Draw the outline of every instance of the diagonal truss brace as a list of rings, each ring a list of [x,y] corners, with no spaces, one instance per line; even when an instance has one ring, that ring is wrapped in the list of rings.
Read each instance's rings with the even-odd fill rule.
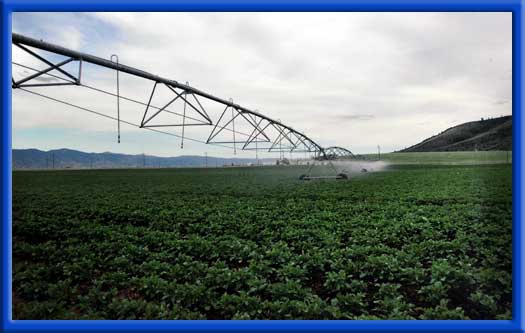
[[[76,85],[80,85],[82,66],[82,58],[76,59],[72,57],[60,62],[55,64],[49,61],[38,54],[27,48],[22,45],[15,43],[22,50],[50,66],[50,67],[35,73],[17,81],[12,78],[12,88],[15,89],[21,87],[38,87],[55,86]],[[56,70],[68,77],[72,81],[66,82],[56,83],[31,83],[27,84],[26,82],[30,81],[43,75],[53,70]],[[74,76],[63,69],[61,67],[75,60],[79,61],[78,77]]]
[[[155,82],[143,115],[140,126],[141,128],[150,127],[169,127],[186,126],[213,125],[212,121],[208,114],[201,104],[197,98],[193,93],[189,93],[185,90],[180,93],[175,90],[171,86],[164,83],[164,85],[170,89],[175,95],[169,102],[162,107],[157,109],[158,110],[146,119],[147,114],[148,116],[148,111],[157,86],[160,82]],[[199,121],[195,123],[186,123],[185,120],[187,117],[183,115],[183,124],[176,124],[148,125],[149,122],[163,111],[168,112],[166,109],[169,106],[179,98],[184,101],[184,107],[185,109],[187,104],[207,121]],[[193,97],[200,109],[193,105],[187,98],[188,95],[193,96]]]
[[[234,107],[226,106],[221,115],[215,124],[206,142],[206,143],[223,144],[230,143],[234,144],[234,148],[238,144],[243,144],[242,149],[244,151],[247,145],[253,142],[263,143],[272,142],[268,136],[260,126],[261,121],[262,122],[263,118],[258,122],[254,119],[245,115],[242,111]],[[253,127],[251,134],[247,135],[249,137],[244,141],[236,140],[235,136],[233,137],[233,141],[214,141],[213,139],[220,133],[224,130],[231,124],[233,129],[229,129],[235,134],[234,125],[235,127],[235,121],[239,116],[246,120],[251,127]],[[219,125],[230,108],[232,111],[232,115],[230,119],[223,125]],[[255,139],[261,134],[264,138],[259,140]],[[255,136],[254,133],[257,131],[258,132]]]

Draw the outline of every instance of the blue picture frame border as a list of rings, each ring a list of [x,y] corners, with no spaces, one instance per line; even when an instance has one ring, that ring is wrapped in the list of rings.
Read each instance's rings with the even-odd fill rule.
[[[193,332],[214,331],[232,332],[247,331],[305,331],[412,332],[525,332],[524,309],[525,297],[523,283],[525,277],[523,257],[525,250],[524,244],[523,211],[523,145],[523,69],[522,65],[523,37],[523,2],[519,0],[361,0],[352,1],[318,0],[296,1],[290,0],[276,1],[186,0],[182,1],[112,0],[0,0],[1,76],[1,105],[2,109],[0,138],[1,152],[1,185],[2,189],[1,214],[2,219],[0,256],[2,272],[1,281],[0,332],[30,332],[39,331],[54,332],[77,331],[91,332],[120,331],[132,332],[177,331]],[[417,12],[431,11],[444,12],[450,11],[473,12],[485,11],[498,12],[512,12],[512,40],[513,144],[513,226],[512,249],[513,259],[512,286],[512,320],[411,320],[335,321],[305,320],[249,321],[233,320],[227,321],[205,320],[171,321],[89,320],[70,321],[62,320],[11,320],[11,231],[11,164],[11,13],[17,11],[41,11],[46,12],[83,11],[222,11],[226,12],[243,11],[326,11],[356,11],[371,12],[376,11]]]

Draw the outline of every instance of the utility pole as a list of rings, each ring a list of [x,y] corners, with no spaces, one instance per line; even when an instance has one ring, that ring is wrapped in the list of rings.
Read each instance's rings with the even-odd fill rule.
[[[90,156],[90,169],[94,168],[93,167],[93,158],[94,157]]]
[[[208,154],[209,153],[205,152],[205,168],[209,167],[208,166]]]
[[[381,157],[380,150],[380,145],[377,146],[378,150],[378,159],[379,161]]]
[[[55,169],[55,163],[54,152],[52,152],[52,169]]]
[[[142,157],[143,163],[143,167],[144,169],[146,164],[145,161],[145,155],[143,152]]]

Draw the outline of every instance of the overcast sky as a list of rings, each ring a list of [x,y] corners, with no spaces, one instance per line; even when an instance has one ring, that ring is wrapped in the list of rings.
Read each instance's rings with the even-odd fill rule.
[[[190,85],[260,112],[302,131],[323,146],[338,145],[359,153],[375,152],[378,144],[384,152],[403,149],[459,123],[512,114],[511,75],[511,13],[13,13],[13,31],[105,58],[117,53],[121,63],[181,82],[189,81]],[[233,155],[233,151],[188,141],[180,148],[180,139],[122,125],[122,144],[116,144],[116,122],[106,119],[20,91],[13,91],[13,148],[55,149],[64,147],[95,152],[107,151],[172,156],[187,154]],[[116,99],[78,87],[46,87],[33,90],[111,115],[116,115]],[[115,91],[115,72],[85,64],[82,75],[83,83]],[[147,102],[152,86],[151,82],[121,75],[121,94]],[[145,107],[123,103],[121,107],[123,119],[139,123]],[[13,46],[13,60],[39,68],[46,67]],[[208,138],[202,128],[188,130],[187,136],[202,140]],[[16,80],[31,73],[13,65],[13,74]],[[223,109],[210,104],[208,112],[216,120]],[[239,157],[250,157],[254,152],[238,153]],[[159,94],[156,104],[162,104],[163,95]],[[50,57],[56,61],[64,58]],[[74,72],[72,63],[68,69]]]

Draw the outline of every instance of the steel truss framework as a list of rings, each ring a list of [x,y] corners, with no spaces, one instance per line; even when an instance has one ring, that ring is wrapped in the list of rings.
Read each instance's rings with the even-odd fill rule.
[[[345,148],[334,146],[326,148],[323,149],[323,153],[317,155],[315,159],[322,160],[347,160],[364,159],[364,157],[360,155],[357,155],[353,153],[349,150]]]
[[[223,146],[227,145],[234,149],[261,151],[276,152],[308,152],[321,159],[331,159],[348,156],[341,152],[348,152],[351,156],[355,156],[346,149],[338,147],[331,147],[325,150],[317,143],[306,135],[285,124],[243,106],[236,104],[231,100],[226,100],[212,95],[186,84],[182,84],[174,80],[167,79],[120,63],[114,54],[109,60],[76,51],[18,34],[12,33],[12,43],[49,66],[43,70],[39,70],[20,64],[15,64],[35,71],[35,73],[16,81],[12,79],[12,89],[19,89],[101,115],[100,113],[40,94],[24,88],[73,85],[86,87],[115,96],[117,99],[119,138],[120,143],[120,122],[136,125],[129,122],[120,120],[120,109],[119,100],[123,99],[144,105],[145,110],[140,121],[136,126],[164,133],[157,128],[164,127],[182,127],[182,137],[181,146],[183,148],[185,127],[196,126],[209,126],[211,131],[205,141],[187,138],[196,141]],[[117,94],[112,93],[83,84],[81,80],[83,61],[117,71]],[[134,100],[120,95],[119,88],[119,73],[124,73],[151,81],[153,84],[149,99],[146,103]],[[151,103],[156,91],[161,85],[168,88],[173,94],[171,100],[162,107],[155,106]],[[202,99],[222,104],[224,108],[217,121],[213,121],[208,112],[203,106]],[[152,123],[161,113],[172,113],[182,117],[182,123]],[[31,49],[36,49],[67,57],[64,61],[53,63]],[[65,82],[32,83],[33,80],[44,75],[49,75]],[[78,73],[76,77],[62,67],[71,62],[78,62]],[[184,106],[182,114],[171,111],[167,108],[178,99]],[[247,134],[235,129],[235,122],[241,121],[250,128]],[[64,77],[53,75],[50,71],[59,71]],[[230,139],[219,139],[227,133]],[[191,110],[194,117],[187,115],[187,111]],[[114,117],[102,115],[108,118],[115,119]]]

